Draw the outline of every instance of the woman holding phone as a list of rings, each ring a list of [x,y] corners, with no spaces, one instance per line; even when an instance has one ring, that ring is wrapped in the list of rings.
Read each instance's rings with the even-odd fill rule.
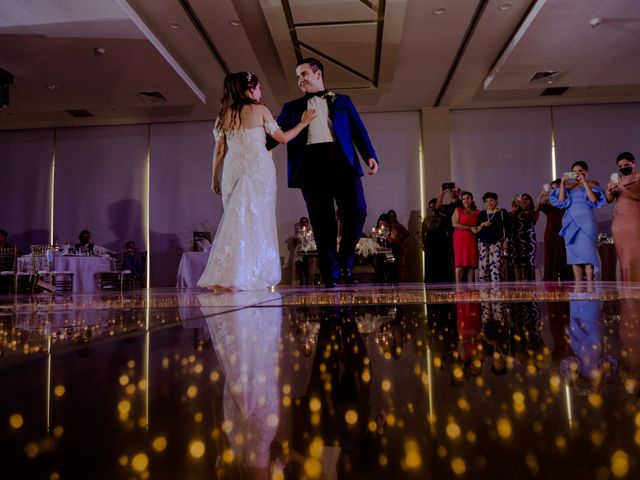
[[[637,242],[640,237],[640,173],[636,172],[634,156],[629,152],[624,152],[618,155],[616,162],[619,173],[612,174],[607,190],[606,197],[609,204],[615,200],[615,206],[612,225],[612,232],[621,273],[621,281],[640,282],[640,250],[637,246]]]
[[[605,192],[599,187],[597,182],[587,180],[588,172],[588,164],[583,161],[577,161],[571,166],[571,171],[562,175],[560,186],[551,192],[550,202],[553,206],[565,209],[560,234],[565,240],[567,263],[572,266],[575,282],[581,282],[586,275],[587,281],[593,281],[595,273],[599,272],[597,249],[596,241],[597,237],[597,227],[593,209],[602,207],[606,203]]]

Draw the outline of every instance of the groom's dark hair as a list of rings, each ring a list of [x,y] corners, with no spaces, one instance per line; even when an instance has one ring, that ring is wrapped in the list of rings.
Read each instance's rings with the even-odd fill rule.
[[[298,62],[296,66],[296,67],[305,64],[309,64],[309,65],[313,72],[315,72],[320,69],[322,76],[323,80],[324,78],[324,66],[320,61],[315,58],[311,57],[307,57],[309,58],[304,58],[299,61]]]

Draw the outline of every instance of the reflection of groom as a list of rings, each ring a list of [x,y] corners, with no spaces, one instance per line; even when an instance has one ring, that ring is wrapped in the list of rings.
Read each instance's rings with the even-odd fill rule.
[[[352,273],[356,245],[363,228],[366,215],[366,205],[361,179],[363,172],[356,151],[367,161],[370,175],[375,175],[378,168],[376,154],[364,125],[350,98],[346,96],[326,91],[324,85],[324,67],[317,59],[309,58],[300,61],[296,67],[297,83],[306,96],[285,104],[276,120],[284,132],[299,124],[303,112],[308,109],[316,110],[318,116],[296,138],[287,144],[288,160],[288,183],[290,188],[301,188],[315,235],[322,277],[327,287],[334,287],[340,278],[346,283],[356,283]],[[344,216],[339,252],[336,247],[337,229],[335,204]],[[268,145],[271,149],[277,144],[271,140]]]

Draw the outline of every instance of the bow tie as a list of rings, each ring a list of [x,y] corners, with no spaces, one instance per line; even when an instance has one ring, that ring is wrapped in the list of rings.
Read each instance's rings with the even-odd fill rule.
[[[322,91],[314,92],[310,92],[305,94],[305,98],[308,100],[314,97],[319,97],[321,98],[325,96],[327,92],[327,90],[320,90]]]

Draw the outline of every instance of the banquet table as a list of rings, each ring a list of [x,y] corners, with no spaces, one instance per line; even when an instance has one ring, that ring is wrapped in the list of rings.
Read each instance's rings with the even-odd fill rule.
[[[115,271],[115,262],[113,258],[106,256],[57,255],[53,257],[52,269],[58,271],[69,271],[74,274],[73,283],[73,293],[96,291],[98,287],[97,280],[97,276],[99,272],[110,271]],[[30,254],[25,256],[18,258],[18,271],[29,273],[32,271],[32,263]]]
[[[178,269],[176,281],[176,286],[179,288],[195,287],[200,277],[204,271],[209,257],[209,252],[183,252]]]

